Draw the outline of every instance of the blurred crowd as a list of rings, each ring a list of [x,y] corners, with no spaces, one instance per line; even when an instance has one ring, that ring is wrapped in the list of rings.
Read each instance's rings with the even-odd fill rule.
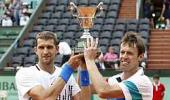
[[[161,29],[170,29],[170,0],[144,0],[143,5],[143,10],[144,14],[143,12],[144,17],[150,19],[150,23],[152,27],[152,28]]]
[[[23,1],[25,2],[22,1],[22,0],[5,0],[5,2],[1,1],[0,2],[1,16],[0,21],[2,26],[22,26],[26,25],[27,21],[28,21],[31,14],[31,11],[30,11],[28,2]]]

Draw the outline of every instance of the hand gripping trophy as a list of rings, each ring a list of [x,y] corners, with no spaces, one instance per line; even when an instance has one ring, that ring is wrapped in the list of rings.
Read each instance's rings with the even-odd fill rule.
[[[77,18],[80,24],[80,27],[83,28],[84,31],[82,36],[81,37],[81,41],[78,41],[78,44],[76,48],[74,48],[74,52],[77,53],[81,53],[83,50],[83,43],[85,42],[84,40],[88,38],[92,38],[92,37],[89,31],[93,26],[93,19],[94,19],[98,16],[100,16],[103,11],[103,2],[101,2],[95,7],[91,7],[87,6],[87,7],[82,6],[84,7],[78,6],[80,7],[76,6],[73,2],[70,2],[70,9],[72,13],[73,16]]]

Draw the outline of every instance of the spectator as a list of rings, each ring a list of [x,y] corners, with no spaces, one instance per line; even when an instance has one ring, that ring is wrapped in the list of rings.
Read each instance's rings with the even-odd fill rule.
[[[11,19],[8,15],[4,15],[4,18],[2,20],[2,26],[8,26],[6,27],[11,26],[13,25],[13,23]]]
[[[10,0],[9,1],[5,3],[5,10],[4,15],[7,15],[9,18],[10,16],[10,18],[12,21],[13,23],[15,21],[13,13],[13,10],[11,9],[12,3],[12,1]]]
[[[22,14],[24,14],[30,17],[31,16],[31,12],[28,6],[29,4],[27,2],[23,2],[22,7],[23,5],[22,10]]]
[[[18,25],[20,24],[20,19],[22,6],[22,1],[20,0],[14,0],[12,5],[11,8],[13,11],[14,12],[15,24]]]
[[[32,14],[29,12],[28,5],[28,3],[24,2],[23,5],[23,7],[21,13],[20,22],[20,26],[22,26],[26,25],[29,20],[29,16]]]
[[[63,64],[70,58],[70,57],[72,53],[72,51],[68,43],[66,42],[60,42],[59,45],[59,53],[63,55],[62,65]]]
[[[155,1],[152,0],[153,2],[152,1],[154,9],[153,11],[154,17],[154,23],[155,27],[157,23],[158,25],[159,23],[158,19],[160,18],[162,9],[163,7],[163,0],[153,0]]]
[[[95,60],[96,64],[99,69],[105,70],[106,69],[104,64],[103,61],[103,53],[101,52],[98,58],[98,59]]]
[[[114,47],[110,46],[108,49],[108,52],[104,55],[103,59],[105,66],[109,68],[113,68],[117,69],[118,67],[117,62],[118,60],[118,56],[115,52],[115,51]]]
[[[29,19],[29,17],[24,14],[22,16],[21,14],[20,21],[20,26],[24,26],[28,23]]]
[[[166,29],[170,29],[170,0],[164,0],[163,6],[160,18],[164,19],[165,18],[166,21]],[[163,18],[163,17],[165,17]]]
[[[152,17],[153,9],[153,5],[151,1],[152,0],[144,0],[143,13],[144,11],[144,18],[148,18],[150,20],[150,24],[152,28],[154,28],[153,15]]]
[[[154,75],[153,78],[153,100],[163,100],[165,90],[164,83],[163,85],[160,81],[160,79],[159,75]]]

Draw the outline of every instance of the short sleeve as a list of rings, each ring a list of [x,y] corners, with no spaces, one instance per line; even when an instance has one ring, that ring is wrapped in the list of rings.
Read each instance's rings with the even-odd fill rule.
[[[69,80],[68,82],[69,83],[67,84],[72,86],[72,94],[73,96],[80,92],[81,90],[75,79],[73,75],[72,75]]]
[[[17,72],[17,73],[15,77],[16,81],[17,88],[18,90],[19,96],[24,97],[25,97],[28,91],[35,86],[41,84],[37,82],[39,81],[36,80],[35,73],[32,72],[34,71],[32,71],[28,68],[23,68],[21,69]]]
[[[152,100],[153,89],[152,84],[149,79],[142,77],[138,77],[138,79],[136,78],[137,79],[128,80],[121,82],[119,85],[122,89],[123,92],[126,100]]]

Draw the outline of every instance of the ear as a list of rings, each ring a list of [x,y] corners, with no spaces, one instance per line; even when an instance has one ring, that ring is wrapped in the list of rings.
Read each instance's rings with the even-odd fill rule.
[[[59,46],[57,44],[56,49],[56,56],[59,52]]]
[[[34,47],[34,51],[37,56],[37,47]]]
[[[138,59],[140,63],[144,58],[144,53],[143,53],[141,54],[140,54],[138,58]]]

